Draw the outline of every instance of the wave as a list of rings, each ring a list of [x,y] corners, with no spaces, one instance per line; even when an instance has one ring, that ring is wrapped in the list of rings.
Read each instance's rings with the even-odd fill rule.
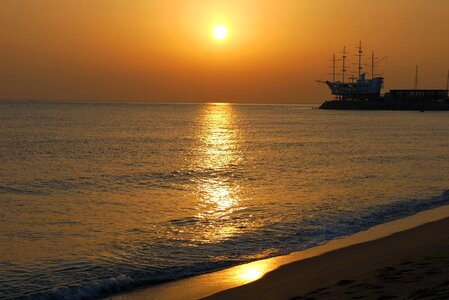
[[[80,284],[76,284],[64,287],[58,287],[46,292],[36,293],[27,296],[28,299],[37,300],[53,299],[56,300],[71,299],[75,300],[103,298],[121,292],[129,291],[135,288],[157,284],[202,274],[228,267],[236,263],[222,261],[218,263],[214,262],[199,263],[186,267],[181,266],[168,268],[160,270],[141,271],[133,275],[121,274],[115,277],[97,280],[88,283]],[[240,261],[242,264],[244,261]]]
[[[376,225],[395,220],[426,210],[449,204],[449,191],[444,191],[438,196],[425,199],[403,199],[389,204],[373,205],[363,210],[345,211],[336,211],[331,214],[322,214],[312,218],[306,219],[298,223],[283,224],[281,223],[271,224],[259,230],[255,233],[249,233],[235,237],[220,243],[220,245],[202,245],[202,253],[209,253],[209,261],[205,256],[203,261],[180,266],[143,268],[139,270],[134,269],[114,277],[96,280],[90,282],[62,287],[40,293],[29,295],[29,299],[85,299],[105,297],[115,293],[127,291],[139,287],[170,281],[214,271],[253,260],[291,253],[320,245],[329,241],[347,236],[370,228]],[[195,222],[195,219],[181,220],[172,220],[173,223]],[[283,233],[277,236],[273,236],[273,232]],[[211,259],[211,253],[215,253],[215,258]],[[216,250],[222,248],[222,252]],[[104,274],[103,270],[99,273]]]
[[[237,179],[243,178],[243,175],[235,170],[197,169],[199,170],[191,170],[168,172],[146,172],[122,175],[101,175],[98,177],[70,177],[61,179],[57,179],[26,181],[18,181],[7,184],[0,185],[0,194],[31,195],[50,195],[71,194],[74,192],[82,194],[93,192],[110,192],[121,193],[145,189],[164,189],[185,190],[188,185],[197,182],[206,178],[211,179],[222,177]],[[252,178],[245,178],[249,180]]]

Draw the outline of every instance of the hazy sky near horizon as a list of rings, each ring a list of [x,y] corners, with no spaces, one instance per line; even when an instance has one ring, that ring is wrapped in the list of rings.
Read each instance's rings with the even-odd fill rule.
[[[0,99],[103,100],[197,102],[319,103],[330,97],[327,88],[316,83],[315,79],[330,79],[329,60],[333,52],[340,52],[345,45],[349,50],[352,62],[356,62],[355,47],[361,39],[369,55],[374,48],[378,57],[388,56],[387,60],[379,66],[385,77],[385,88],[411,88],[414,80],[415,64],[420,66],[420,88],[445,88],[449,61],[449,0],[333,0],[249,1],[99,0],[0,0]],[[218,41],[212,37],[211,31],[216,24],[224,24],[230,30],[226,40]]]

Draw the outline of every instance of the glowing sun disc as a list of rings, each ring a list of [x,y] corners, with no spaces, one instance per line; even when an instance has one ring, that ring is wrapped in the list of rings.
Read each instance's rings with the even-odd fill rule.
[[[226,27],[223,25],[218,25],[214,27],[213,31],[213,35],[216,39],[220,40],[223,40],[228,35],[228,31]]]

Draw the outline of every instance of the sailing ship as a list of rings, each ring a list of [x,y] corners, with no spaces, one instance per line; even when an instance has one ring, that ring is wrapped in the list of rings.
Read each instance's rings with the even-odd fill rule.
[[[418,89],[418,66],[416,66],[415,84],[413,89],[393,89],[383,95],[381,93],[385,79],[375,72],[375,67],[387,57],[379,59],[375,57],[374,50],[371,55],[371,70],[370,74],[365,73],[362,62],[363,52],[364,54],[361,41],[357,47],[358,67],[358,77],[353,75],[347,78],[347,65],[348,53],[344,46],[341,59],[336,59],[335,52],[331,60],[332,64],[332,81],[317,81],[325,84],[329,87],[331,94],[335,96],[335,100],[325,101],[320,107],[321,109],[382,110],[449,110],[449,99],[448,95],[449,83],[449,71],[448,76],[446,89]],[[336,74],[337,62],[341,62],[341,74]],[[341,75],[341,79],[337,80],[337,75]]]
[[[318,82],[326,84],[330,88],[332,95],[335,95],[339,100],[358,99],[375,99],[380,97],[384,81],[384,77],[380,77],[375,74],[375,65],[387,58],[377,59],[375,56],[373,50],[371,57],[371,78],[367,78],[367,73],[363,72],[363,66],[362,62],[363,52],[362,44],[360,41],[358,48],[358,77],[352,76],[346,79],[347,69],[347,63],[348,53],[345,47],[343,48],[342,57],[339,61],[342,61],[341,78],[341,80],[336,80],[337,73],[336,72],[336,64],[337,60],[334,52],[332,60],[332,81],[321,81],[317,80]]]

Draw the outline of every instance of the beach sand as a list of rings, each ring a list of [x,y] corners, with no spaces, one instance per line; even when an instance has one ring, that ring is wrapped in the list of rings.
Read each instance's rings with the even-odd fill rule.
[[[449,217],[445,219],[425,224],[415,228],[400,232],[375,240],[332,251],[318,256],[290,263],[268,273],[260,279],[249,284],[223,291],[213,295],[206,299],[449,299]]]

